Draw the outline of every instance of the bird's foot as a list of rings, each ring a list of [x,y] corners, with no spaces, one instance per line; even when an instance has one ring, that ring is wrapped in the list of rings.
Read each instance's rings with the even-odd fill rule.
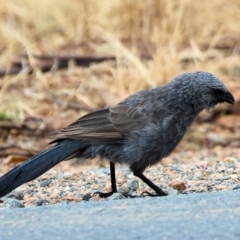
[[[151,193],[147,191],[144,191],[144,193],[143,191],[141,195],[146,196],[154,197],[167,196],[168,194],[162,191],[159,191],[155,193]]]
[[[101,198],[107,198],[111,196],[112,194],[116,193],[116,191],[112,191],[104,193],[105,192],[98,192],[100,191],[93,193],[93,196],[97,195]]]
[[[118,192],[116,191],[112,191],[110,192],[105,193],[101,192],[97,192],[93,193],[93,196],[97,195],[101,198],[107,198],[111,196],[113,194]],[[127,193],[120,193],[126,198],[135,198],[138,196],[133,196]]]

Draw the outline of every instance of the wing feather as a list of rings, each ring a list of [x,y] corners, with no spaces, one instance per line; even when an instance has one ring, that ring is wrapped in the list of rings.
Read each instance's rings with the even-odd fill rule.
[[[137,101],[129,101],[125,100],[122,102],[112,107],[99,110],[88,114],[80,118],[76,121],[65,128],[56,131],[51,134],[50,137],[60,139],[67,138],[84,139],[90,143],[98,144],[109,143],[109,142],[113,144],[122,142],[130,135],[132,131],[142,127],[149,122],[157,122],[161,123],[165,119],[171,114],[169,111],[162,106],[161,101],[149,101],[149,98],[147,99],[138,97]],[[149,102],[152,104],[149,107]]]

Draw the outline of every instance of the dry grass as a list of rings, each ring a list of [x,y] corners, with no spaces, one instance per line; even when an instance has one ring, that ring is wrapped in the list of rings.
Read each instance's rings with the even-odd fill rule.
[[[37,69],[29,76],[22,74],[15,76],[6,76],[0,80],[1,87],[0,96],[0,111],[1,115],[22,121],[29,116],[38,116],[44,119],[46,123],[56,128],[63,126],[72,121],[82,113],[77,110],[66,108],[69,102],[74,101],[94,109],[100,107],[113,104],[136,91],[148,87],[160,85],[168,81],[174,76],[186,71],[206,70],[214,73],[223,79],[230,86],[238,85],[240,75],[238,69],[240,59],[237,51],[239,43],[235,44],[230,54],[226,55],[223,51],[216,49],[216,45],[221,41],[225,44],[224,37],[240,36],[240,0],[205,0],[197,1],[183,0],[179,1],[169,0],[128,0],[124,1],[116,0],[71,0],[67,1],[43,0],[38,3],[31,0],[0,1],[0,42],[1,50],[0,65],[9,67],[11,59],[18,54],[27,52],[34,67],[34,59],[31,58],[32,54],[49,54],[56,53],[64,46],[76,46],[83,42],[101,40],[106,43],[99,45],[93,43],[97,54],[107,54],[119,56],[117,63],[104,63],[84,69],[71,65],[66,71],[51,72],[44,74]],[[136,44],[140,39],[153,57],[152,61],[144,61],[140,59]],[[132,43],[131,47],[127,48],[121,43],[120,39],[126,39]],[[188,64],[183,64],[185,59],[192,59]]]

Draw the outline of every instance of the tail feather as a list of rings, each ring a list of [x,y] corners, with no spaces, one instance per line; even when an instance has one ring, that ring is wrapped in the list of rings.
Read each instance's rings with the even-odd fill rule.
[[[13,190],[21,185],[34,179],[38,177],[62,161],[67,158],[86,147],[86,145],[80,140],[67,139],[60,142],[56,145],[42,152],[17,166],[7,173],[0,178],[0,197],[2,197]]]

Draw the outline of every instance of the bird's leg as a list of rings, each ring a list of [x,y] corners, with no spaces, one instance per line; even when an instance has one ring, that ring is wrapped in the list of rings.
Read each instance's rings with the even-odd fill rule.
[[[158,196],[167,196],[168,194],[166,193],[159,187],[152,182],[146,177],[142,174],[144,173],[134,172],[133,172],[135,176],[139,177],[143,182],[144,182],[156,192],[156,194],[153,194],[146,191],[141,194],[143,194],[145,193],[149,196],[155,197]]]
[[[100,196],[98,197],[105,198],[106,198],[112,195],[112,194],[117,192],[116,180],[115,169],[115,164],[111,162],[110,163],[110,168],[111,182],[111,186],[112,190],[111,191],[106,193],[100,192],[96,192],[92,195],[94,195],[98,194]]]

